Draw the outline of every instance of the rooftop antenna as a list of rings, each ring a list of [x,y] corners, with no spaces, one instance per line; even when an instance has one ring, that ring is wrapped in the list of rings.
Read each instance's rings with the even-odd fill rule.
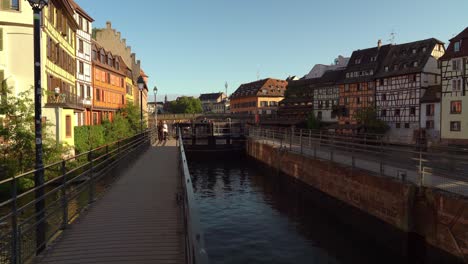
[[[392,30],[389,37],[388,42],[391,44],[395,44],[396,33],[395,32],[393,28]]]

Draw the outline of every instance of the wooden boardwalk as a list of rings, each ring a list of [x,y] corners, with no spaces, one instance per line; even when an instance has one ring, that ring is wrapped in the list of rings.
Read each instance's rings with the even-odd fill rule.
[[[145,263],[162,263],[173,264],[185,262],[184,243],[184,227],[181,207],[177,204],[176,193],[180,191],[181,186],[178,163],[178,151],[174,141],[169,141],[166,146],[156,147],[151,147],[114,183],[103,197],[92,205],[90,209],[68,228],[58,240],[37,259],[36,263],[44,264],[53,263],[69,264],[128,263],[136,264]]]

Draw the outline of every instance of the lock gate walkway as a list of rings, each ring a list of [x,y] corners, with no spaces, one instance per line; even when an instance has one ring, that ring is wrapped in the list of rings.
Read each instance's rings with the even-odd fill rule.
[[[103,196],[92,205],[88,211],[66,229],[61,237],[36,259],[35,263],[45,264],[102,263],[131,263],[135,264],[146,263],[165,263],[169,264],[185,263],[185,237],[183,210],[176,199],[182,188],[179,167],[178,149],[175,141],[169,141],[164,146],[150,147],[131,165]]]

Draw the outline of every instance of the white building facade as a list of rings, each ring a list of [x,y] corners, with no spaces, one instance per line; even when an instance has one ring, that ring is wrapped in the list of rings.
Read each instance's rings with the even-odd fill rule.
[[[468,145],[468,59],[468,27],[455,37],[451,39],[446,53],[441,59],[442,87],[442,99],[441,106],[442,130],[441,135],[443,143],[447,144],[464,145]]]
[[[420,126],[424,131],[424,137],[429,144],[437,144],[440,142],[441,134],[441,85],[434,85],[436,86],[431,86],[426,89],[422,98],[421,99],[421,107]]]
[[[432,38],[424,40],[392,46],[389,52],[383,62],[381,68],[376,76],[376,108],[379,119],[385,121],[390,128],[386,135],[389,142],[407,144],[414,143],[419,139],[414,136],[424,127],[420,127],[421,121],[422,110],[420,101],[428,87],[440,84],[440,70],[438,67],[438,59],[443,55],[445,50],[442,42]]]
[[[92,23],[95,20],[89,16],[80,6],[73,2],[74,14],[74,19],[78,22],[79,27],[76,33],[76,84],[77,94],[83,101],[85,111],[82,112],[78,111],[75,112],[75,123],[77,126],[90,125],[90,121],[86,112],[91,112],[93,90],[92,81],[92,60],[91,56],[92,50],[91,45]]]
[[[33,12],[31,7],[27,1],[14,1],[0,1],[0,84],[2,88],[8,88],[16,97],[19,93],[31,90],[30,97],[33,98],[33,93],[31,88],[34,84],[34,80],[33,27]]]

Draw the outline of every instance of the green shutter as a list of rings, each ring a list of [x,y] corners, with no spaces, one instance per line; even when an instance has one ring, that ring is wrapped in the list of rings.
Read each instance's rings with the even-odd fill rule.
[[[9,10],[11,6],[11,0],[2,0],[2,7],[1,5],[2,10]]]
[[[3,51],[3,28],[0,28],[0,51]]]

